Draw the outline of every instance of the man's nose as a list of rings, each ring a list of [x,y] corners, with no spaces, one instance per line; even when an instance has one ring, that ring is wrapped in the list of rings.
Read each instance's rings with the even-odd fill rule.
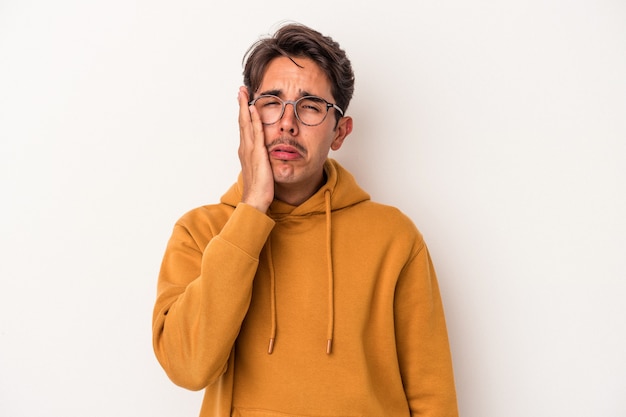
[[[286,102],[284,110],[280,122],[281,126],[281,130],[286,130],[292,133],[296,132],[298,119],[296,113],[296,107],[294,102]],[[288,105],[291,105],[291,109],[288,108]]]

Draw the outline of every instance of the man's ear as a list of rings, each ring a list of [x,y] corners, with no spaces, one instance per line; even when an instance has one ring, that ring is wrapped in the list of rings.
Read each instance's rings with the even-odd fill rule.
[[[334,152],[340,149],[346,137],[352,132],[353,126],[353,121],[351,117],[347,116],[341,118],[338,123],[337,127],[335,129],[335,137],[331,144],[331,148]]]

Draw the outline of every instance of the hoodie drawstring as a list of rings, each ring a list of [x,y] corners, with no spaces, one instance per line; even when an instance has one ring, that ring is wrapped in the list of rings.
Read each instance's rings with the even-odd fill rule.
[[[332,350],[332,345],[334,333],[334,278],[332,258],[331,209],[331,191],[327,189],[324,194],[325,195],[326,217],[326,239],[327,261],[328,285],[328,321],[327,340],[326,353],[330,354]]]
[[[267,255],[268,265],[270,276],[270,300],[271,328],[269,344],[268,350],[268,354],[272,354],[275,340],[276,336],[277,320],[276,303],[275,288],[275,278],[274,267],[272,259],[271,250],[271,243],[268,238],[267,249],[266,253]]]
[[[324,194],[325,198],[326,234],[326,252],[327,264],[328,286],[328,325],[327,330],[326,353],[331,355],[334,332],[334,277],[332,257],[332,253],[331,192],[330,190],[326,190]],[[270,301],[271,329],[268,350],[268,354],[272,354],[276,338],[277,324],[276,297],[276,283],[275,274],[271,251],[271,242],[269,239],[266,248],[266,252],[270,278]]]

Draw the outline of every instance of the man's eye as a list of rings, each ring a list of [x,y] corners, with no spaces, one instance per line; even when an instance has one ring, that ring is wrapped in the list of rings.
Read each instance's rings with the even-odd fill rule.
[[[322,112],[324,108],[324,107],[323,103],[311,100],[306,100],[301,103],[300,108],[303,110],[313,112]]]

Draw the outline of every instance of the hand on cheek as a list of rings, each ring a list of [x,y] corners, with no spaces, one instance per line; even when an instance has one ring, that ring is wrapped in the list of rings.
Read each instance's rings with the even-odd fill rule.
[[[242,169],[242,174],[244,187],[243,191],[242,202],[250,205],[265,213],[274,198],[274,180],[265,142],[263,127],[255,107],[249,105],[249,95],[246,87],[240,87],[238,95],[240,142],[238,153]]]

